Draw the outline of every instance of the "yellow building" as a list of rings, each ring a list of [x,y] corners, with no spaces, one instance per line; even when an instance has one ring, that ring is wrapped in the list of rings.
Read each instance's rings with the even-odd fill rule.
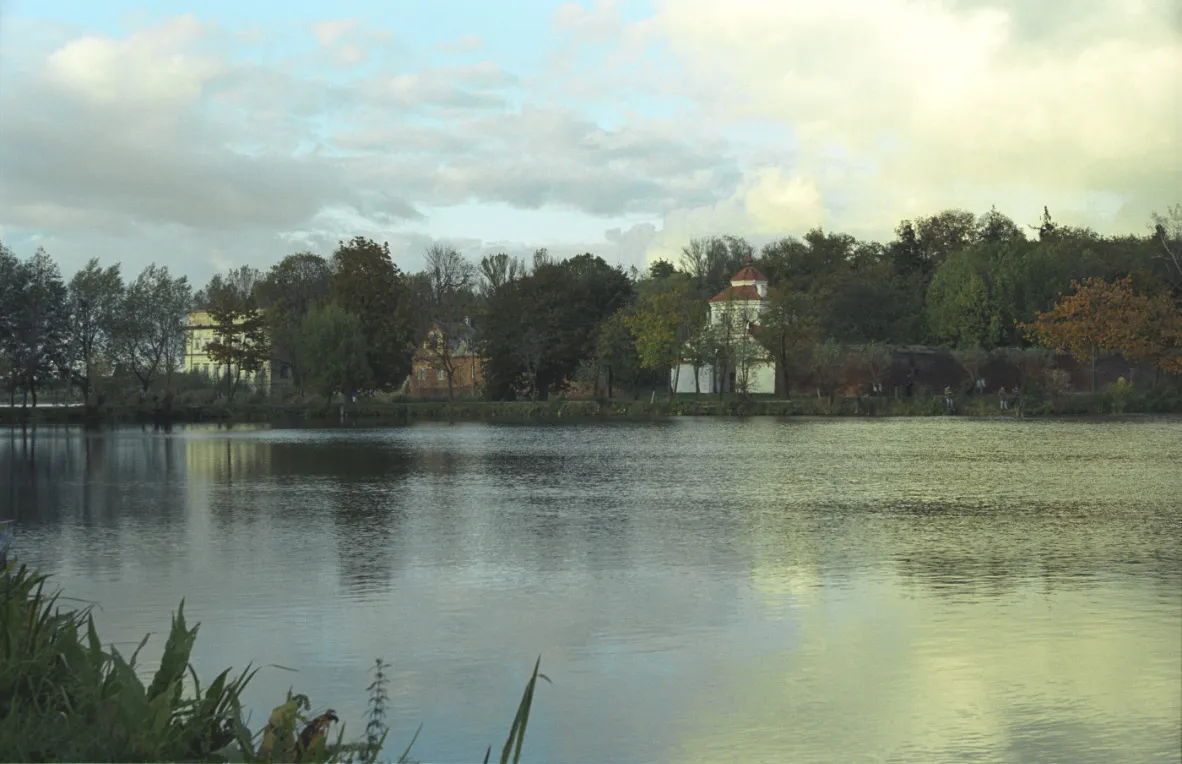
[[[206,347],[215,340],[215,323],[209,311],[196,311],[189,313],[187,320],[183,369],[185,373],[199,373],[207,375],[214,381],[219,380],[226,369],[225,365],[220,365],[209,356]],[[240,381],[252,389],[260,389],[270,391],[276,384],[291,383],[290,367],[285,363],[272,357],[270,361],[266,363],[261,371],[251,377],[243,376]],[[230,365],[231,376],[237,372],[236,366]],[[238,320],[234,323],[242,323]]]

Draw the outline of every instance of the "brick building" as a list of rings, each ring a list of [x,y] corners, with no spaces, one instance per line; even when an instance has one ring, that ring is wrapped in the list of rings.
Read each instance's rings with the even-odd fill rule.
[[[463,322],[451,323],[434,322],[431,326],[426,337],[412,358],[412,372],[404,384],[404,394],[413,397],[437,398],[447,397],[449,391],[448,370],[451,369],[451,391],[455,397],[471,397],[479,394],[483,381],[482,367],[484,359],[478,355],[475,346],[475,331],[466,318]]]

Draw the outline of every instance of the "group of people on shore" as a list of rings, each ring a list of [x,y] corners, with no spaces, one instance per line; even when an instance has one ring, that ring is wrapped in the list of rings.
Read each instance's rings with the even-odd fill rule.
[[[1011,402],[1016,406],[1020,406],[1021,400],[1021,395],[1019,385],[1014,385],[1011,391],[1007,391],[1007,389],[1004,385],[999,388],[997,395],[999,399],[1000,410],[1005,411],[1009,410]],[[946,386],[944,391],[946,412],[953,413],[955,409],[955,400],[953,391],[950,386]],[[978,380],[976,386],[979,393],[983,394],[984,390],[984,380]]]

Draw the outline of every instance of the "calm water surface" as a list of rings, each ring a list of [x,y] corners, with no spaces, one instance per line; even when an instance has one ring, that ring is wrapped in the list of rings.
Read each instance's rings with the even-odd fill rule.
[[[157,652],[178,601],[202,625],[193,660],[204,674],[252,662],[298,668],[299,674],[265,668],[247,694],[257,723],[291,684],[362,731],[367,671],[377,655],[392,661],[393,750],[423,722],[416,757],[426,762],[470,762],[503,741],[535,656],[554,683],[540,686],[525,747],[535,762],[1177,762],[1182,744],[1182,420],[1083,421],[686,419],[660,423],[538,427],[463,425],[374,430],[274,430],[189,428],[164,435],[132,429],[90,435],[74,430],[0,431],[0,516],[18,519],[17,554],[54,575],[67,594],[97,603],[100,631],[108,640],[132,643],[152,631]]]

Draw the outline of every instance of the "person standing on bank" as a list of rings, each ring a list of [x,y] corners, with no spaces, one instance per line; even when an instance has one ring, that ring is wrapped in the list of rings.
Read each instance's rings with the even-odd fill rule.
[[[998,393],[1000,405],[1000,409],[1003,411],[1008,410],[1008,404],[1007,393],[1006,389],[1003,384],[1000,388]]]

